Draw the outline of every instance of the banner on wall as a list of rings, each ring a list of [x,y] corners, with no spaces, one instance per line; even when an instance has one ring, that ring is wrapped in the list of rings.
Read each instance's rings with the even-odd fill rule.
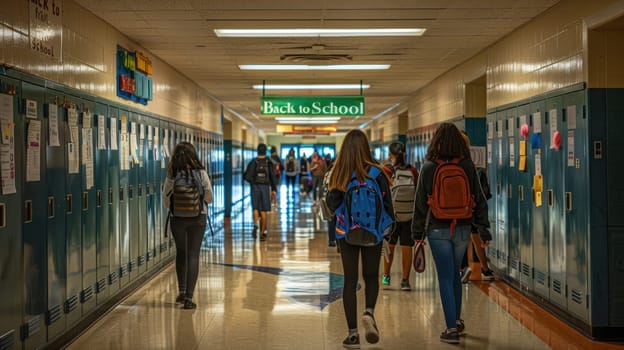
[[[62,57],[62,0],[48,0],[46,1],[29,1],[29,7],[30,31],[29,37],[31,50],[46,56],[56,61],[60,62]]]

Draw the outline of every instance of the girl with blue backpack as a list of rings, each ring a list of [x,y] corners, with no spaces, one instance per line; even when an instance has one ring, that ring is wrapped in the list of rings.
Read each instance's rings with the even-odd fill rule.
[[[343,292],[344,310],[348,327],[348,335],[343,342],[344,348],[360,348],[360,342],[357,321],[357,304],[356,293],[360,256],[362,261],[362,270],[365,287],[366,308],[361,318],[367,342],[373,344],[379,342],[379,332],[374,317],[374,310],[379,291],[379,266],[384,236],[389,234],[392,229],[394,214],[390,192],[390,179],[381,166],[373,159],[368,140],[363,132],[357,129],[351,131],[346,135],[329,179],[329,191],[326,198],[328,208],[336,214],[336,237],[339,245],[344,274],[344,285]]]

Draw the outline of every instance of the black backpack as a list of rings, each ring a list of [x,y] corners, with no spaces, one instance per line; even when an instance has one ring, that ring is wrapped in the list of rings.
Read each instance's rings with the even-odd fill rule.
[[[295,171],[295,161],[293,157],[289,157],[287,161],[286,170],[286,171],[291,173]]]
[[[173,188],[170,198],[170,211],[172,216],[185,218],[196,217],[200,215],[203,208],[204,195],[204,191],[199,170],[192,170],[188,171],[179,171],[174,179]]]
[[[303,158],[300,161],[300,172],[305,173],[303,172],[307,172],[307,160]]]
[[[268,158],[264,157],[266,158],[256,158],[255,165],[256,163],[256,168],[255,183],[258,184],[269,184],[269,165]]]

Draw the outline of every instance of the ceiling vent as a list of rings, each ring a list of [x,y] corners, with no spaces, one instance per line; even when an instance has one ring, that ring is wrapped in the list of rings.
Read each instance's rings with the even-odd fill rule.
[[[283,62],[296,63],[317,63],[350,62],[353,58],[353,56],[348,54],[285,54],[280,56],[280,60]]]

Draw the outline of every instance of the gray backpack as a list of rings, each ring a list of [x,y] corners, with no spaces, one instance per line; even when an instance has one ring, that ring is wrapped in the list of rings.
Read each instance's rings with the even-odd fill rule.
[[[203,208],[204,191],[199,170],[192,170],[188,171],[179,171],[174,179],[173,188],[170,198],[170,211],[172,216],[186,218],[199,216]]]
[[[391,190],[392,202],[395,214],[395,218],[397,222],[406,222],[412,220],[416,191],[415,179],[409,165],[404,168],[395,168],[392,178],[392,185]]]

